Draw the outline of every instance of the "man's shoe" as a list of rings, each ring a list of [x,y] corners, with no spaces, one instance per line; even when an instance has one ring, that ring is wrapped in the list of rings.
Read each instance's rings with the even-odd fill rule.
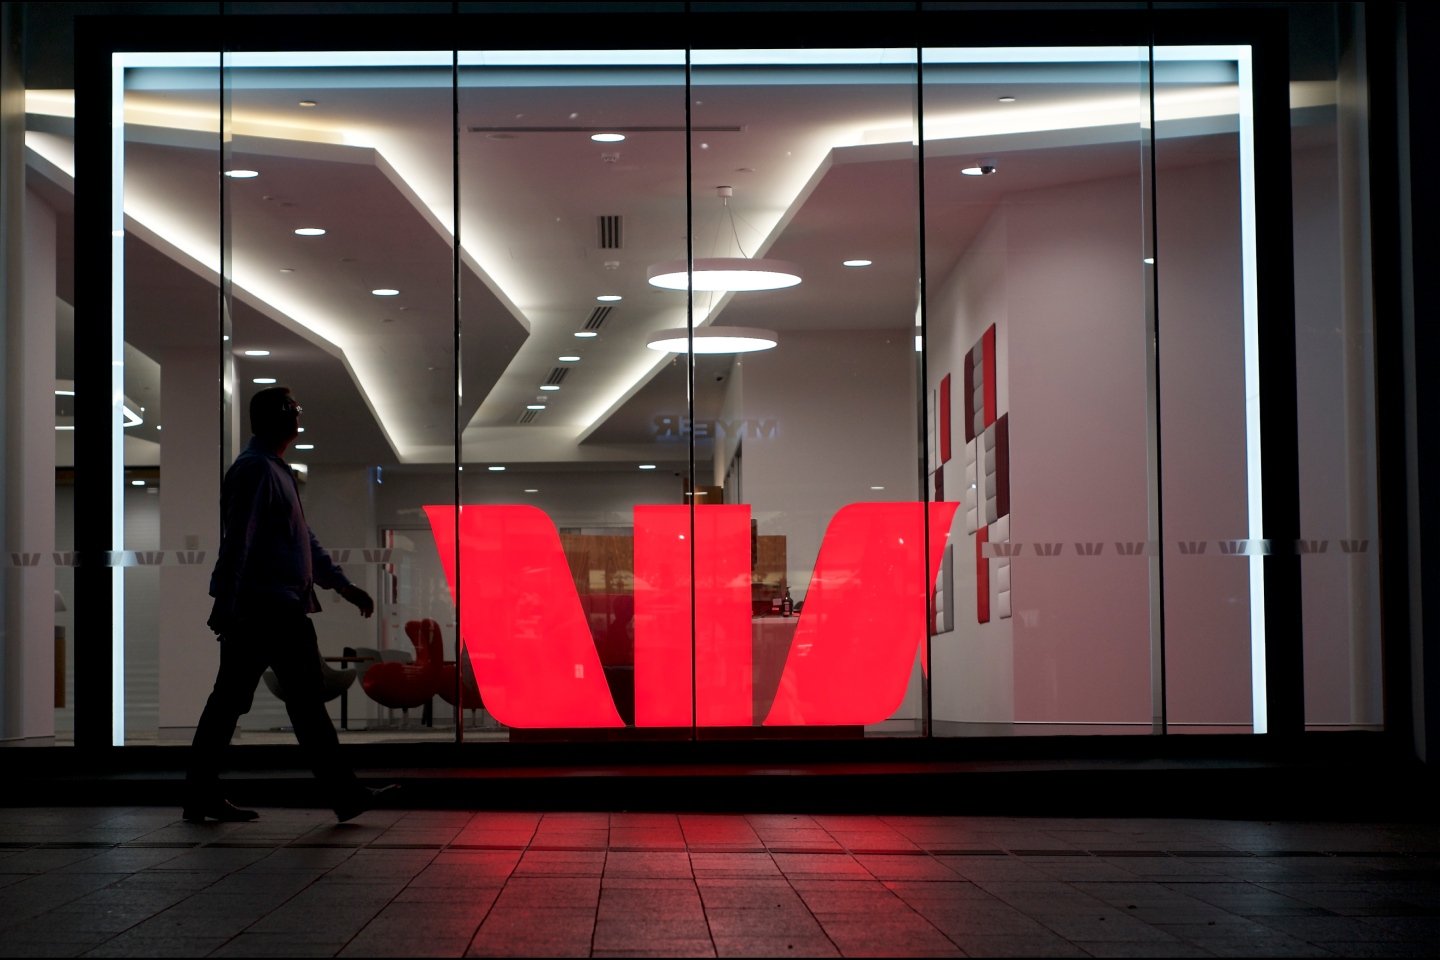
[[[258,819],[259,815],[257,811],[235,807],[229,800],[222,799],[206,803],[185,805],[182,816],[185,821],[191,823],[204,823],[207,819],[223,822],[248,822]]]
[[[338,822],[344,823],[381,804],[392,800],[400,789],[400,785],[392,783],[379,788],[361,787],[344,802],[334,808]]]

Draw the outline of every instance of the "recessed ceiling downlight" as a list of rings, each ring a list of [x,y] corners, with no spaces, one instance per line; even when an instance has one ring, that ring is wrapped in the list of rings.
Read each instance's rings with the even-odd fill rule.
[[[842,261],[842,266],[854,268],[867,267],[873,264],[873,261],[868,259],[852,259],[848,260]]]
[[[309,237],[316,237],[325,235],[327,231],[323,228],[315,227],[303,227],[294,230],[294,234],[298,236]]]
[[[608,143],[614,143],[626,141],[626,135],[612,132],[603,132],[591,135],[590,139],[595,142]]]
[[[578,338],[591,338],[598,337],[598,332],[594,331],[581,330],[574,333],[573,335]]]
[[[966,176],[987,176],[995,174],[998,168],[995,160],[991,159],[980,159],[971,164],[966,166],[961,169],[961,173]]]
[[[617,302],[623,299],[622,295],[614,294],[605,294],[601,295],[597,295],[595,299],[600,302]]]
[[[655,464],[640,464],[637,469],[644,470],[654,470],[657,468]]]
[[[542,391],[547,391],[551,392],[560,390],[562,388],[558,385],[552,384],[543,384],[538,388]]]
[[[294,445],[296,450],[311,450],[315,449],[315,445],[311,443],[303,443]]]
[[[579,362],[582,357],[575,355],[564,355],[557,358],[558,362]]]
[[[251,179],[259,176],[258,171],[247,169],[242,169],[236,168],[224,172],[224,176],[234,179]]]
[[[378,288],[371,291],[372,295],[379,297],[385,297],[398,296],[401,292],[397,289],[391,288]]]
[[[541,411],[546,409],[546,404],[528,404],[526,407],[527,410]]]
[[[258,377],[252,379],[252,383],[263,385],[275,384],[277,382],[276,378],[270,377]]]
[[[271,355],[271,351],[263,349],[248,349],[243,351],[243,354],[248,357],[263,357]]]

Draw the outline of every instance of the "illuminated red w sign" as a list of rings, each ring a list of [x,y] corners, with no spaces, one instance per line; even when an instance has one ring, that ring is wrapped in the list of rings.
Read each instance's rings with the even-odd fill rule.
[[[461,606],[461,631],[485,705],[500,722],[513,727],[622,727],[556,528],[542,511],[530,505],[472,506],[450,506],[425,506],[453,596],[455,592],[457,527],[464,602]],[[958,503],[928,504],[928,558],[925,504],[867,503],[843,507],[828,527],[766,725],[872,724],[890,716],[901,702],[927,627],[928,593]],[[694,625],[694,720],[700,727],[753,725],[750,581],[750,508],[746,505],[698,506],[677,505],[635,507],[635,721],[637,726],[688,726],[692,721],[692,621]]]

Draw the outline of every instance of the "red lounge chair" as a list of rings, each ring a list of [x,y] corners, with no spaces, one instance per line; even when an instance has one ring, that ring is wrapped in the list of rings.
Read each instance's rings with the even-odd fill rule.
[[[443,662],[443,641],[438,623],[432,619],[407,621],[405,630],[415,648],[415,660],[412,664],[389,661],[369,665],[360,680],[362,688],[375,701],[388,708],[406,709],[426,705],[441,688]]]

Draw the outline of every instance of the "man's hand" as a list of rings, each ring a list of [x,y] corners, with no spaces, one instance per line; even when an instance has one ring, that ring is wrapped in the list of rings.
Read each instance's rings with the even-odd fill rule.
[[[366,591],[351,583],[344,586],[338,591],[344,599],[357,607],[364,618],[372,617],[374,610],[374,601]]]

